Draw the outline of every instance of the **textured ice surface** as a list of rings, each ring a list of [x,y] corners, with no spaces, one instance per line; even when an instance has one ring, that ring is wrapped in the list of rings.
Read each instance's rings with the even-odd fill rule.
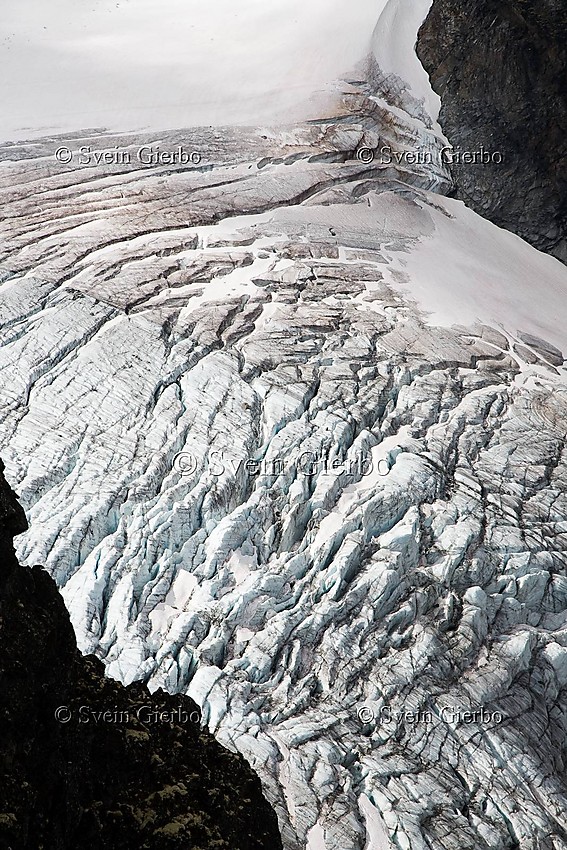
[[[565,267],[425,188],[427,177],[331,154],[337,128],[323,125],[266,137],[234,132],[200,135],[212,161],[194,169],[61,168],[45,146],[27,151],[31,158],[2,165],[3,241],[1,300],[2,454],[32,522],[18,553],[26,563],[45,563],[60,584],[83,650],[100,654],[112,676],[188,692],[201,706],[212,730],[251,759],[276,805],[288,848],[505,848],[563,848],[567,657],[565,389],[563,301]],[[463,712],[482,709],[485,715],[460,723]]]
[[[250,758],[277,808],[287,850],[567,850],[565,767],[567,660],[567,533],[565,267],[436,193],[448,185],[444,168],[364,163],[355,151],[387,142],[402,150],[436,151],[443,144],[426,91],[409,55],[406,65],[370,62],[368,84],[346,83],[334,119],[276,131],[205,128],[173,134],[74,137],[68,147],[128,148],[132,164],[59,165],[53,155],[61,140],[0,148],[1,253],[0,452],[32,522],[18,555],[26,563],[44,563],[62,588],[82,649],[103,657],[110,675],[192,694],[218,737]],[[134,159],[140,144],[200,151],[200,165],[141,168]],[[411,48],[402,0],[385,10],[386,32]],[[374,54],[385,58],[386,44],[375,35]]]

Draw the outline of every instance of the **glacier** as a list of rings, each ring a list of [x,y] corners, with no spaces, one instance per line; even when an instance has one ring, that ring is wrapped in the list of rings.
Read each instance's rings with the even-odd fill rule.
[[[0,121],[0,140],[38,139],[49,133],[74,133],[80,128],[104,127],[120,131],[228,124],[246,125],[317,118],[332,98],[329,91],[338,76],[350,70],[368,50],[373,28],[386,0],[362,0],[350,5],[341,0],[268,0],[216,0],[215,4],[196,0],[168,0],[167,12],[154,0],[100,0],[79,6],[71,0],[58,0],[48,5],[39,0],[6,0],[0,22],[0,42],[3,46],[0,94],[4,107]]]
[[[386,142],[397,149],[437,152],[447,143],[437,123],[438,106],[415,65],[416,6],[392,1],[383,12],[359,79],[343,80],[327,117],[286,126],[196,128],[164,132],[86,132],[1,146],[1,455],[31,523],[17,550],[21,563],[44,564],[60,586],[82,650],[100,656],[110,677],[191,695],[220,742],[246,756],[261,777],[289,850],[566,850],[567,616],[566,271],[564,266],[446,196],[451,181],[443,165],[386,165],[359,155]],[[59,146],[130,150],[132,164],[60,165],[54,155]],[[199,165],[140,168],[134,153],[140,145],[201,151]],[[392,37],[405,46],[397,65],[386,50]]]

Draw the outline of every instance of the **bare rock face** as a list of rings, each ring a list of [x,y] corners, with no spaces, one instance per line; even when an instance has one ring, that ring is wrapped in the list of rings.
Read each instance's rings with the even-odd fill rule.
[[[455,150],[500,152],[502,160],[474,164],[456,161],[451,167],[456,195],[482,215],[519,235],[537,247],[567,262],[567,8],[563,0],[474,0],[465,4],[450,0],[434,0],[428,18],[420,30],[417,49],[420,58],[443,102],[439,121]]]
[[[103,665],[97,658],[80,656],[66,609],[52,579],[39,566],[29,570],[17,564],[11,538],[27,528],[23,511],[5,480],[0,462],[0,722],[0,847],[15,850],[74,850],[178,848],[200,850],[271,850],[282,847],[275,815],[262,796],[259,781],[242,757],[227,752],[200,725],[200,712],[190,697],[172,697],[160,690],[152,695],[141,683],[125,688],[103,675]]]

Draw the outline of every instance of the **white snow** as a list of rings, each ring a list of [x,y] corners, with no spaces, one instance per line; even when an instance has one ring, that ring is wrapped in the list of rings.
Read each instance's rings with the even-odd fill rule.
[[[427,205],[428,214],[432,217],[435,227],[434,233],[421,238],[409,255],[401,259],[400,266],[409,278],[405,288],[429,315],[431,323],[444,326],[473,324],[478,322],[500,326],[514,336],[519,331],[537,336],[563,350],[567,347],[567,275],[564,265],[549,255],[536,251],[517,236],[497,227],[474,213],[461,202],[452,199],[435,197],[436,208]],[[399,289],[393,277],[389,282]]]
[[[194,575],[185,570],[181,570],[176,576],[170,590],[167,595],[165,601],[166,605],[171,605],[179,609],[184,607],[191,595],[198,585],[198,581]]]
[[[236,582],[239,584],[243,583],[248,577],[253,570],[257,568],[257,561],[252,555],[244,555],[240,549],[232,553],[232,554],[226,565],[232,570]]]
[[[275,210],[274,219],[286,227],[306,225],[308,219],[323,227],[332,227],[344,242],[356,234],[381,245],[388,265],[380,265],[388,285],[414,300],[428,316],[430,324],[444,326],[486,324],[501,328],[516,340],[518,332],[527,333],[545,340],[567,354],[567,275],[564,265],[551,256],[538,251],[515,235],[494,225],[473,212],[461,202],[428,192],[416,203],[389,192],[368,194],[367,205],[333,205]],[[400,251],[396,240],[403,235],[407,242]]]
[[[404,707],[416,704],[444,653],[414,577],[427,569],[447,597],[438,603],[448,624],[462,595],[465,611],[445,660],[457,669],[495,630],[501,642],[462,680],[480,705],[508,688],[510,676],[540,661],[535,648],[547,644],[544,674],[550,707],[567,675],[563,637],[549,645],[565,595],[563,578],[545,564],[546,547],[563,544],[566,459],[557,449],[565,433],[556,372],[518,357],[523,376],[490,359],[524,331],[565,349],[567,275],[563,266],[455,203],[416,189],[355,194],[356,163],[296,161],[257,169],[256,137],[238,167],[213,165],[211,174],[168,174],[163,185],[139,173],[140,193],[118,201],[109,182],[58,188],[26,162],[6,195],[7,271],[30,268],[27,277],[9,276],[0,291],[8,332],[0,353],[3,458],[31,519],[31,531],[19,541],[21,562],[45,564],[61,586],[82,649],[104,657],[109,675],[188,693],[202,706],[204,720],[223,743],[242,752],[259,772],[294,846],[315,850],[374,849],[419,850],[427,813],[442,800],[443,826],[454,823],[454,754],[469,786],[484,775],[503,807],[488,813],[496,847],[508,835],[548,837],[561,818],[554,788],[541,779],[541,759],[511,722],[497,752],[484,732],[472,750],[453,728],[441,741],[410,729],[400,746],[385,727],[362,739],[357,709],[390,694]],[[158,20],[153,0],[95,0],[71,19],[69,0],[52,0],[49,15],[32,0],[7,0],[0,36],[13,31],[15,42],[4,60],[5,128],[17,118],[82,123],[190,122],[267,115],[302,101],[368,47],[373,26],[375,58],[431,110],[430,89],[412,54],[416,32],[429,4],[407,0],[343,1],[221,0],[204,8],[194,0],[171,0],[165,20]],[[324,457],[373,457],[374,471],[356,481],[323,471],[313,479],[297,471],[304,453]],[[280,477],[237,475],[234,465],[252,456],[286,461]],[[480,323],[503,329],[488,343],[473,328],[441,333],[437,327]],[[495,562],[494,574],[484,574],[468,554],[480,550]],[[470,592],[453,579],[457,565],[469,563]],[[204,212],[226,217],[218,225],[189,227]],[[223,474],[212,473],[209,462],[219,450],[227,454]],[[446,488],[442,470],[455,464],[455,488]],[[145,315],[122,310],[141,294]],[[435,552],[435,563],[423,564],[422,544]],[[522,506],[522,529],[516,517],[510,491]],[[408,759],[422,767],[410,773],[398,767]],[[163,315],[175,318],[175,333],[168,334]],[[179,462],[184,455],[197,461],[194,471]],[[422,115],[420,143],[430,145]],[[270,208],[263,215],[240,215],[240,211]],[[463,682],[450,681],[444,700]],[[303,146],[289,129],[290,146]]]
[[[423,100],[426,111],[435,121],[438,117],[441,104],[439,96],[433,92],[429,79],[415,52],[417,34],[431,7],[431,0],[389,0],[384,6],[376,27],[373,38],[373,53],[383,73],[396,75],[406,82],[412,95],[418,100]]]
[[[391,850],[392,845],[389,839],[387,830],[380,812],[367,796],[363,794],[359,799],[360,808],[364,815],[367,832],[367,843],[364,850]]]
[[[177,295],[188,295],[189,299],[187,306],[183,308],[181,315],[183,319],[207,302],[218,302],[224,299],[247,295],[253,295],[257,293],[257,286],[252,282],[252,278],[259,276],[271,269],[274,264],[273,258],[256,258],[250,266],[238,268],[226,275],[213,278],[201,295],[191,297],[191,292],[195,287],[191,284],[186,287],[180,287],[177,291]],[[157,304],[164,300],[169,293],[165,291],[153,301]]]
[[[351,71],[372,51],[384,73],[400,76],[435,121],[441,106],[414,51],[418,29],[428,12],[432,0],[359,0],[355,4],[339,0],[216,0],[215,4],[194,0],[169,0],[166,13],[157,0],[97,0],[79,7],[70,0],[44,3],[40,0],[6,0],[0,22],[0,42],[3,46],[0,64],[0,95],[3,105],[0,140],[30,138],[50,132],[62,132],[87,127],[129,129],[288,122],[317,116],[328,110],[334,96],[331,84]]]
[[[373,0],[360,0],[355,4],[337,0],[217,0],[213,3],[196,0],[170,0],[166,6],[153,0],[98,0],[82,5],[69,0],[4,0],[1,21],[0,99],[3,105],[0,139],[29,138],[49,130],[75,130],[81,127],[103,126],[121,129],[172,127],[298,120],[318,110],[309,99],[363,58],[369,52],[371,35],[379,13]]]
[[[327,850],[327,846],[325,842],[323,827],[319,824],[317,824],[309,831],[307,838],[308,843],[307,846],[307,850]]]

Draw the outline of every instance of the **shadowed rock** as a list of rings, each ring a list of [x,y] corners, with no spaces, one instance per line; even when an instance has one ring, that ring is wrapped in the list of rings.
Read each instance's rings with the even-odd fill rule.
[[[262,796],[259,780],[241,756],[228,752],[207,732],[201,730],[198,707],[190,698],[150,692],[140,683],[126,688],[103,676],[103,665],[97,658],[80,656],[67,612],[53,581],[42,568],[25,569],[17,563],[11,538],[28,527],[21,507],[5,479],[0,461],[0,814],[0,848],[39,850],[96,850],[111,848],[207,850],[275,850],[282,847],[275,814]]]

